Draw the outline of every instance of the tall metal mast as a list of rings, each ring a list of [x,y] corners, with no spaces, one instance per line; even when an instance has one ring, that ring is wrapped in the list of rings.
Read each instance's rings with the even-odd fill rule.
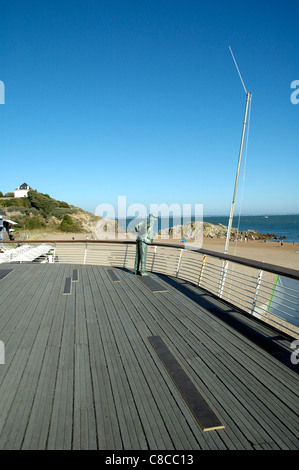
[[[237,190],[241,160],[242,160],[242,155],[244,139],[246,126],[247,122],[247,117],[249,104],[252,96],[250,92],[247,92],[236,62],[233,54],[231,48],[229,48],[231,53],[237,69],[243,86],[246,93],[246,103],[244,117],[241,139],[237,169],[233,198],[230,211],[229,221],[227,233],[225,246],[224,253],[226,254],[228,250],[229,243],[234,211],[235,202]]]

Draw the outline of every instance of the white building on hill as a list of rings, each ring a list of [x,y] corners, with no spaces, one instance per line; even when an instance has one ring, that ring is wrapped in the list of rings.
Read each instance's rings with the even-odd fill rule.
[[[15,198],[26,197],[29,190],[32,189],[27,183],[23,183],[22,185],[17,187],[14,191],[14,196]]]

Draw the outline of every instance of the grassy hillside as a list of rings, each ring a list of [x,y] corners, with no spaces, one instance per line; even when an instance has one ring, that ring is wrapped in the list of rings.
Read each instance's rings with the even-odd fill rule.
[[[100,218],[91,213],[62,201],[57,200],[52,198],[47,194],[40,193],[35,190],[30,190],[27,197],[17,198],[10,197],[0,198],[0,211],[3,211],[14,221],[19,225],[14,226],[16,234],[21,231],[32,232],[30,231],[42,230],[49,233],[58,231],[76,233],[90,233],[97,222]]]

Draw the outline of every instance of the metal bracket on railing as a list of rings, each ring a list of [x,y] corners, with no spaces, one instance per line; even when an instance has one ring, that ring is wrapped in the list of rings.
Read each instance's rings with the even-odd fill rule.
[[[258,293],[261,283],[263,272],[264,271],[260,270],[259,273],[256,287],[255,292],[254,298],[252,304],[251,312],[249,312],[253,315],[255,312],[256,305],[258,294]]]

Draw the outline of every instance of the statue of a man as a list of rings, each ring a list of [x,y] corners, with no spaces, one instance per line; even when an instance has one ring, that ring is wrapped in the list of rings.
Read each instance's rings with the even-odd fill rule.
[[[152,214],[151,213],[147,219],[135,225],[135,231],[139,233],[139,234],[136,240],[136,246],[135,269],[135,274],[139,274],[143,276],[149,275],[145,270],[146,261],[147,253],[147,246],[152,243],[153,239],[153,232],[155,220],[158,217]],[[141,264],[141,270],[138,269]]]

